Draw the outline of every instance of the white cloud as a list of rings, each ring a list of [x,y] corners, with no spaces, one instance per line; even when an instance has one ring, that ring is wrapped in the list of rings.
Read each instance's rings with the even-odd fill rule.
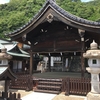
[[[10,0],[0,0],[0,4],[8,3]]]

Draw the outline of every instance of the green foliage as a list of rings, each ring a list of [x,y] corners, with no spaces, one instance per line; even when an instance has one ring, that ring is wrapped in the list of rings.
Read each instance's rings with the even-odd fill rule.
[[[6,4],[1,4],[0,7],[0,37],[5,38],[5,35],[3,34],[11,32],[17,29],[25,24],[31,19],[32,19],[35,14],[38,13],[38,12],[42,7],[46,0],[10,0],[10,3]],[[96,21],[100,21],[100,0],[96,0],[86,3],[82,3],[81,0],[56,0],[56,3],[61,7],[67,11],[75,15],[85,19]]]
[[[79,0],[57,0],[60,1],[58,2],[59,6],[60,6],[67,11],[73,14],[82,18],[94,21],[99,21],[100,19],[100,5],[99,7],[100,3],[100,0],[95,0],[87,3],[83,3]],[[61,1],[61,4],[60,2]]]

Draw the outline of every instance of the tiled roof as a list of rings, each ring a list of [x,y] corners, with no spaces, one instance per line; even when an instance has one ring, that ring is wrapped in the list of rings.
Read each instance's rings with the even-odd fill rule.
[[[18,29],[8,34],[9,35],[15,34],[21,31],[25,28],[29,26],[30,24],[34,23],[38,16],[43,12],[46,7],[51,7],[57,11],[64,16],[64,17],[69,19],[75,23],[75,22],[78,23],[86,25],[90,25],[92,27],[100,27],[100,22],[97,22],[84,19],[74,15],[66,11],[56,4],[55,0],[46,0],[46,1],[43,6],[39,11],[29,22]]]
[[[16,77],[11,71],[8,66],[2,67],[0,65],[0,80],[4,80],[8,77],[10,79],[15,79]]]
[[[8,67],[0,67],[0,75],[5,71],[6,71]]]
[[[26,54],[16,53],[10,52],[6,52],[9,54],[13,56],[25,57],[30,57],[30,55]]]

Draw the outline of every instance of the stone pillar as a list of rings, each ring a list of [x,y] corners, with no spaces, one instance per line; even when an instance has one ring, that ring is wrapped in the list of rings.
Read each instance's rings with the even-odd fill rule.
[[[97,46],[98,48],[97,42],[96,44],[94,40],[90,45],[91,50],[87,50],[85,54],[84,52],[83,56],[86,58],[88,58],[88,65],[90,66],[85,69],[91,74],[91,90],[87,95],[87,100],[100,100],[100,82],[99,78],[100,68],[100,50],[98,50]]]

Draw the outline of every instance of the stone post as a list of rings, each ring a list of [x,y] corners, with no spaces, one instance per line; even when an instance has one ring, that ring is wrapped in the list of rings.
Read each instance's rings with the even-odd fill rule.
[[[88,58],[88,65],[90,66],[85,69],[91,74],[91,90],[87,95],[87,100],[100,100],[100,82],[99,78],[100,68],[100,50],[98,48],[97,42],[96,44],[94,40],[90,45],[90,50],[87,50],[86,53],[83,54],[84,59],[85,58]]]

